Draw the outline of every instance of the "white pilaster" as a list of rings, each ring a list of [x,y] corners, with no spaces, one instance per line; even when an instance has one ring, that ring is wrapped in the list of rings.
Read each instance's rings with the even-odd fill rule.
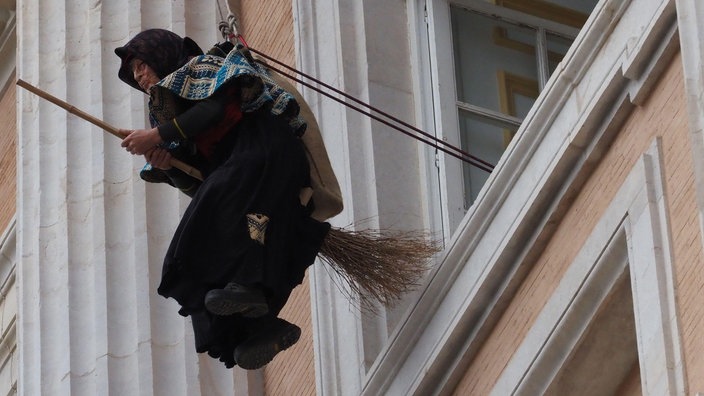
[[[294,13],[298,66],[305,72],[355,97],[414,125],[410,56],[405,1],[294,1]],[[331,220],[334,225],[403,230],[416,230],[424,228],[426,219],[420,185],[419,145],[416,141],[358,112],[306,88],[301,91],[318,119],[330,159],[339,181],[344,199],[345,211]],[[378,315],[364,315],[340,292],[323,265],[316,265],[311,272],[313,316],[315,330],[318,377],[318,389],[321,394],[359,394],[368,370],[384,346],[405,306],[401,305],[397,311],[380,309]],[[374,112],[347,99],[346,101],[368,112]]]
[[[104,394],[161,395],[233,394],[234,390],[233,372],[220,364],[206,363],[196,355],[189,321],[177,315],[177,304],[157,295],[162,259],[187,199],[165,186],[146,185],[137,175],[144,159],[132,157],[119,147],[119,140],[25,91],[20,91],[18,125],[18,210],[17,219],[19,306],[21,320],[18,324],[20,377],[19,394],[86,395]],[[218,40],[216,4],[191,0],[132,0],[121,2],[88,0],[43,2],[26,0],[18,7],[18,77],[117,127],[136,128],[146,125],[145,97],[117,79],[119,59],[112,51],[144,28],[162,27],[193,38],[206,50]]]
[[[310,269],[312,321],[315,348],[317,392],[322,395],[340,394],[345,390],[358,394],[363,374],[358,369],[344,371],[343,367],[360,367],[363,359],[359,346],[360,329],[349,304],[330,279],[324,267],[317,263]],[[345,76],[341,66],[339,13],[337,1],[296,1],[294,5],[297,62],[301,70],[341,89]],[[351,201],[350,160],[347,115],[343,107],[325,99],[311,90],[302,89],[302,93],[317,118],[332,166],[336,173],[345,202],[345,210],[333,220],[335,225],[346,225],[353,222],[353,215],[357,202]],[[347,342],[342,340],[342,332],[346,333]]]
[[[704,66],[701,62],[704,58],[704,12],[704,3],[697,0],[676,0],[677,15],[679,28],[680,45],[681,49],[685,80],[685,90],[687,98],[687,102],[695,177],[702,243],[704,244],[704,99],[702,95],[704,88]]]

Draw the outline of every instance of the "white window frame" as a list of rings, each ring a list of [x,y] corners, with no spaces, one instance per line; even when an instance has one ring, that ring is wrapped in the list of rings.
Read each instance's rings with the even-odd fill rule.
[[[483,0],[417,0],[414,5],[416,15],[422,15],[424,19],[415,21],[416,30],[421,36],[416,41],[425,47],[420,53],[431,59],[429,74],[425,81],[431,81],[432,85],[429,89],[433,97],[434,125],[428,129],[436,131],[437,137],[456,147],[460,147],[459,108],[468,106],[457,98],[454,64],[453,40],[450,13],[451,6],[468,8],[482,14],[495,16],[506,21],[518,22],[532,26],[543,26],[548,30],[565,36],[576,37],[579,30],[547,20],[491,4]],[[444,234],[448,240],[467,213],[472,212],[465,209],[465,192],[462,171],[462,162],[448,155],[436,155],[436,165],[438,169],[438,181],[431,181],[429,189],[439,188],[441,200],[435,204],[439,206],[435,211],[441,213]],[[539,88],[543,89],[549,76],[541,76]],[[475,202],[479,201],[484,194],[480,193]],[[426,28],[425,20],[427,20],[427,34],[423,32]],[[507,116],[504,121],[510,121]]]

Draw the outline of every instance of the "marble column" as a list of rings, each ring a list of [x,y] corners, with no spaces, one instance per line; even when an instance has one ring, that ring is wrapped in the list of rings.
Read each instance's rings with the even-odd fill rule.
[[[188,198],[165,186],[148,185],[137,177],[144,158],[130,156],[120,147],[118,139],[26,91],[18,91],[18,200],[17,215],[19,310],[18,335],[19,367],[19,394],[74,395],[167,395],[232,394],[236,391],[233,371],[195,354],[190,322],[177,314],[177,304],[156,294],[161,271],[161,260]],[[166,28],[194,39],[206,49],[220,38],[217,29],[217,3],[192,0],[137,0],[115,1],[83,0],[23,0],[18,6],[18,77],[115,126],[129,129],[146,126],[145,96],[117,80],[118,59],[112,51],[141,30],[154,27]]]

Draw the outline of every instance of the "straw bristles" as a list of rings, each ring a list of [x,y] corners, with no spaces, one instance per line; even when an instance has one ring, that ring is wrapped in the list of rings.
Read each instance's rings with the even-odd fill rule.
[[[389,307],[401,298],[403,294],[418,286],[420,281],[428,269],[431,257],[440,250],[440,244],[422,232],[397,232],[377,230],[363,230],[359,231],[337,228],[331,228],[322,245],[318,256],[349,286],[349,297],[359,299],[363,307],[374,310],[377,302]]]

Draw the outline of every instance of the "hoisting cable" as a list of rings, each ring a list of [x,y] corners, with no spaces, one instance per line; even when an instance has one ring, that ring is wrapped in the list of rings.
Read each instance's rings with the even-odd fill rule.
[[[250,46],[245,47],[256,54],[308,79],[373,111],[432,140],[433,142],[429,141],[411,133],[373,114],[340,99],[311,84],[305,82],[269,64],[265,64],[265,66],[288,78],[300,83],[330,98],[403,133],[461,160],[488,172],[493,171],[494,165],[477,157],[430,134],[381,110],[362,101],[342,91],[288,65],[255,49]],[[446,148],[438,145],[448,146]]]
[[[329,93],[319,89],[313,85],[291,75],[282,70],[265,63],[264,64],[266,67],[271,69],[279,74],[299,83],[318,92],[323,95],[356,111],[367,116],[404,134],[458,159],[470,164],[489,173],[493,170],[493,166],[475,157],[468,154],[463,156],[445,147],[439,145],[438,142],[446,143],[431,135],[423,133],[426,136],[431,136],[430,140],[414,134],[378,116],[359,107],[345,101]],[[461,151],[452,145],[445,144],[458,151]],[[368,105],[365,105],[375,111],[379,111]],[[253,51],[258,54],[261,53]]]
[[[271,65],[271,64],[255,59],[255,61],[276,72],[360,113],[365,115],[404,134],[428,145],[451,156],[487,172],[491,173],[494,168],[494,165],[477,157],[418,128],[368,104],[314,77],[296,69],[268,55],[249,46],[244,38],[237,30],[237,18],[230,10],[227,22],[221,20],[219,27],[223,38],[229,41],[237,40],[248,50],[260,56],[265,59],[283,67],[290,71],[311,81],[372,111],[367,111],[325,91],[318,86],[306,82],[299,78]],[[415,132],[415,134],[388,121],[390,120]],[[371,112],[375,112],[388,119],[385,119]],[[221,8],[218,1],[218,8]],[[419,134],[425,137],[417,136]]]

